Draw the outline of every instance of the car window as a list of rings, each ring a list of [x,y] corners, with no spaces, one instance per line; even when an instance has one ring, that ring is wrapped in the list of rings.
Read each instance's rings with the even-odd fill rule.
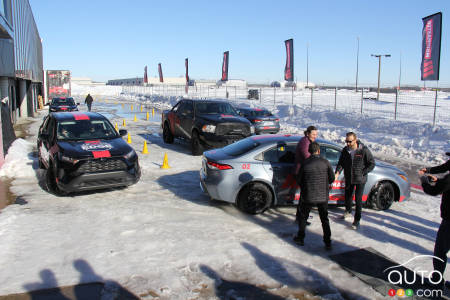
[[[97,139],[106,139],[117,138],[118,136],[111,123],[106,120],[80,120],[78,121],[67,121],[59,122],[57,128],[57,138],[60,140],[74,140]]]
[[[55,121],[52,117],[51,119],[50,117],[49,124],[47,132],[49,135],[49,141],[53,141],[55,137]]]
[[[44,134],[48,133],[48,127],[50,118],[47,116],[44,120],[44,121],[41,128],[41,133],[45,133]]]
[[[331,164],[335,166],[338,163],[341,152],[340,150],[325,145],[321,145],[320,148],[320,156],[327,159]]]
[[[236,142],[232,144],[228,145],[221,149],[227,154],[227,155],[236,157],[246,153],[253,149],[254,149],[260,145],[260,143],[253,140],[253,139],[249,138],[248,139],[244,139]]]
[[[192,101],[187,101],[185,105],[185,110],[186,114],[191,115],[193,114],[193,110],[194,110]]]
[[[224,102],[203,102],[199,103],[196,103],[196,105],[197,113],[202,114],[222,114],[233,115],[237,115],[237,113],[233,107],[228,103]]]
[[[295,161],[295,155],[296,145],[279,145],[269,149],[264,152],[262,157],[263,161],[265,161],[275,163],[294,163]]]
[[[269,111],[265,110],[255,110],[253,111],[252,112],[252,116],[259,117],[265,117],[272,116],[272,115]]]
[[[181,105],[182,105],[183,101],[179,101],[172,109],[173,112],[177,112]]]

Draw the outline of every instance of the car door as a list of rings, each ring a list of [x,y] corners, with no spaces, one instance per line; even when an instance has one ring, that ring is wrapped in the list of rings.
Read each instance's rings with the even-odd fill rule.
[[[179,112],[180,127],[181,127],[180,131],[182,131],[183,136],[189,139],[191,138],[191,132],[193,124],[194,114],[194,110],[193,103],[191,100],[187,100],[180,109]]]
[[[291,203],[294,201],[296,192],[298,187],[296,181],[294,174],[295,162],[295,154],[296,144],[287,144],[282,142],[264,152],[262,157],[264,166],[269,175],[272,174],[272,184],[274,188],[277,199],[277,204],[282,204]]]
[[[337,201],[343,201],[345,198],[345,185],[344,172],[341,172],[337,180],[333,181],[332,187],[330,191],[330,200]],[[320,156],[327,159],[335,170],[338,163],[341,152],[341,150],[331,145],[323,144],[320,147]]]
[[[55,121],[53,118],[49,117],[44,121],[43,125],[40,130],[39,137],[39,143],[38,147],[39,151],[39,154],[43,163],[46,167],[48,167],[50,162],[50,150],[52,146],[52,141],[55,137]]]

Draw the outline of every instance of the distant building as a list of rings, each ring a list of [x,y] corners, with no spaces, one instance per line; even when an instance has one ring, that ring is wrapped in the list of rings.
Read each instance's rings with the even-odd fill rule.
[[[159,80],[159,77],[148,77],[148,84],[151,85],[185,85],[186,81],[185,77],[165,77],[163,78],[164,82],[161,83]],[[132,78],[118,79],[108,80],[107,85],[124,86],[140,86],[144,85],[144,82],[143,77],[134,77],[136,78]]]
[[[92,78],[84,77],[72,77],[71,80],[72,83],[79,85],[90,85],[90,86],[94,85],[99,86],[107,84],[104,82],[94,82],[90,79]]]

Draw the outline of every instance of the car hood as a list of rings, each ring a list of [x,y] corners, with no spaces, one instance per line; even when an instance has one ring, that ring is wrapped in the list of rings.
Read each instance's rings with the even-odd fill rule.
[[[199,117],[207,121],[209,121],[215,123],[223,123],[228,122],[237,123],[241,123],[245,124],[250,125],[250,122],[245,118],[238,116],[222,114],[200,114]]]
[[[404,174],[406,172],[404,172],[395,166],[391,164],[382,161],[376,160],[375,161],[376,167],[379,168],[388,169],[394,171],[398,173],[400,173]]]
[[[66,156],[73,158],[81,158],[94,157],[94,152],[99,153],[99,151],[108,151],[110,156],[121,156],[126,154],[130,152],[133,148],[126,143],[122,138],[117,138],[113,139],[104,139],[76,141],[58,141],[58,146],[60,147],[60,151]]]

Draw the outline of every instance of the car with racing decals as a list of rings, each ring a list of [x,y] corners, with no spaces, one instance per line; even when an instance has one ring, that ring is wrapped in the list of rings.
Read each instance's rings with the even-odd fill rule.
[[[49,104],[49,112],[68,111],[66,112],[74,111],[78,111],[78,107],[79,103],[75,103],[74,99],[71,97],[54,97]]]
[[[261,108],[241,107],[236,108],[240,115],[244,116],[246,118],[254,125],[256,134],[260,134],[267,133],[273,134],[278,133],[280,129],[279,118],[273,115],[269,110]]]
[[[122,136],[127,134],[127,130],[116,131],[114,127],[106,117],[98,113],[89,112],[85,113],[77,112],[57,112],[46,115],[39,129],[37,144],[39,167],[46,170],[46,183],[49,190],[58,195],[74,192],[132,185],[140,179],[141,172],[137,155],[134,149],[123,140]]]
[[[239,115],[229,102],[221,100],[189,99],[182,99],[170,110],[162,111],[161,124],[163,132],[163,139],[165,143],[173,143],[175,137],[190,141],[192,153],[194,155],[201,155],[206,148],[215,148],[224,146],[254,134],[254,126],[245,118]]]
[[[300,190],[293,174],[295,166],[295,152],[298,141],[303,137],[298,135],[266,135],[252,136],[222,148],[204,152],[202,159],[202,167],[200,171],[200,188],[212,198],[236,204],[239,209],[250,214],[259,214],[272,206],[298,203],[300,196]],[[394,201],[404,201],[410,197],[410,186],[406,173],[394,166],[376,159],[376,166],[373,171],[368,174],[368,179],[363,194],[363,201],[366,206],[381,210],[387,210]],[[320,145],[321,151],[320,155],[328,160],[335,169],[343,147],[332,142],[321,139],[315,139]],[[342,173],[332,185],[329,198],[329,204],[344,204],[344,197],[345,181]]]

